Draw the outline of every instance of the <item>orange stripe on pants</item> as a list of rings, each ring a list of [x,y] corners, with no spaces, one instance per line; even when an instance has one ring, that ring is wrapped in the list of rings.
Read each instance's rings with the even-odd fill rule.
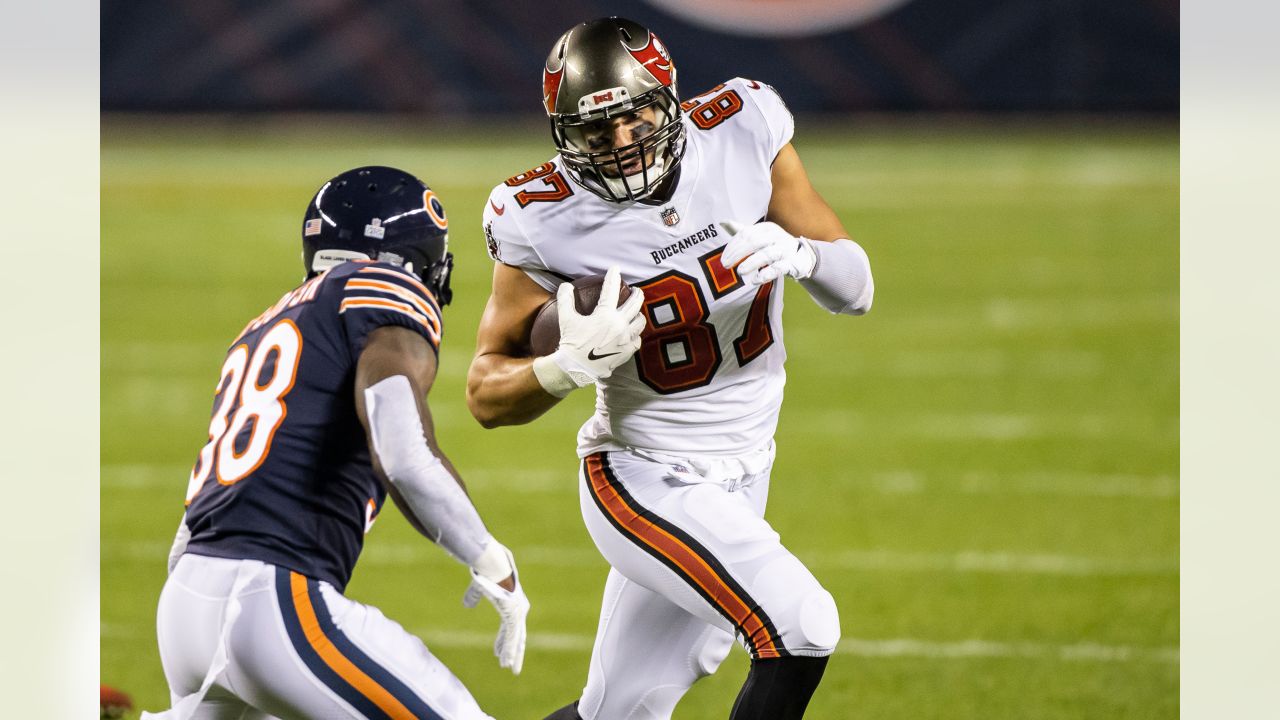
[[[396,720],[416,720],[415,715],[388,691],[357,667],[337,649],[321,628],[309,595],[306,577],[295,572],[290,572],[290,584],[294,605],[304,634],[308,642],[328,667],[390,717]]]
[[[742,632],[758,658],[777,658],[780,654],[764,622],[698,553],[681,540],[635,511],[611,484],[604,470],[603,454],[597,453],[585,458],[588,477],[592,491],[613,519],[635,537],[673,563],[690,580],[705,592],[719,608]]]

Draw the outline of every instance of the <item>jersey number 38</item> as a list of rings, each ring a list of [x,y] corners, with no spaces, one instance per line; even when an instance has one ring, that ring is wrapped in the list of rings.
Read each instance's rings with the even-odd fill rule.
[[[302,348],[302,337],[296,325],[287,318],[275,324],[259,338],[252,352],[247,344],[236,345],[228,354],[222,368],[215,394],[215,407],[208,430],[208,442],[202,449],[190,477],[186,500],[188,505],[210,475],[215,475],[220,484],[231,485],[247,476],[260,466],[269,452],[273,435],[286,416],[284,397],[293,387]],[[247,441],[236,442],[247,429]],[[262,378],[270,361],[268,377]]]

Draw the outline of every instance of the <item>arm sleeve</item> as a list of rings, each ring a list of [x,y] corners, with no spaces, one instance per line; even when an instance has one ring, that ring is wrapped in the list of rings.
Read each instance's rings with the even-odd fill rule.
[[[412,274],[403,268],[385,263],[370,263],[345,279],[338,310],[345,330],[348,344],[353,356],[358,356],[366,343],[368,334],[378,327],[389,325],[398,325],[419,332],[438,353],[442,335],[441,313],[437,302],[428,289]]]
[[[385,474],[408,506],[404,510],[413,514],[436,542],[458,560],[473,566],[489,542],[490,536],[470,499],[427,444],[411,385],[405,376],[396,374],[364,390],[369,425],[374,451]]]
[[[811,274],[799,282],[818,304],[834,314],[863,315],[871,309],[874,293],[874,283],[868,256],[861,246],[849,239],[839,239],[832,242],[805,240],[814,251],[816,258],[816,264]]]

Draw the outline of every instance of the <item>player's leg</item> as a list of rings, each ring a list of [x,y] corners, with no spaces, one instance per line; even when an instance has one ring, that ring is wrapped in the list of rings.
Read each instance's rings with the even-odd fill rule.
[[[761,516],[764,499],[742,490],[732,492],[724,484],[689,482],[689,473],[673,473],[668,466],[625,453],[599,453],[585,459],[584,516],[589,531],[605,558],[623,575],[645,586],[707,622],[731,625],[753,658],[753,671],[738,704],[735,718],[771,717],[784,719],[800,717],[840,636],[835,602],[799,560],[783,547],[777,534]],[[767,472],[744,483],[767,482]]]
[[[829,656],[810,657],[793,656],[787,659],[753,659],[749,674],[734,704],[730,720],[748,720],[778,718],[802,717],[807,704],[823,675]],[[770,474],[766,471],[755,478],[740,491],[758,516],[763,517],[767,503]]]
[[[252,572],[253,568],[240,561],[189,556],[182,559],[166,583],[161,595],[157,616],[158,641],[163,668],[169,685],[173,709],[154,717],[177,720],[269,720],[273,717],[253,707],[227,687],[227,664],[225,654],[219,658],[218,646],[223,640],[223,633],[238,572]],[[242,592],[251,592],[252,581],[247,581]],[[261,563],[249,563],[264,568]]]
[[[657,594],[629,580],[615,571],[610,571],[606,584],[598,629],[592,654],[587,683],[580,701],[551,715],[548,720],[645,720],[669,718],[676,704],[696,680],[715,671],[729,651],[733,641],[727,628],[708,624]]]
[[[270,592],[255,598],[231,632],[234,662],[227,679],[236,693],[256,706],[281,717],[369,718],[410,717],[437,720],[488,720],[462,683],[415,637],[373,607],[350,600],[326,584],[277,567]]]

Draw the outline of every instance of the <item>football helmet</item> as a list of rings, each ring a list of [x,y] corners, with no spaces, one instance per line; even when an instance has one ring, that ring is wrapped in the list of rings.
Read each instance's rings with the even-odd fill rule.
[[[375,260],[400,265],[420,278],[443,307],[451,301],[450,277],[454,257],[448,250],[448,222],[442,202],[428,186],[410,173],[392,167],[368,166],[349,170],[329,180],[316,192],[305,213],[302,232],[303,248],[302,255],[307,277],[313,277],[328,268],[353,259]]]
[[[564,33],[554,44],[543,72],[543,100],[550,120],[554,142],[570,175],[582,186],[606,200],[617,202],[641,200],[649,196],[675,173],[685,148],[685,132],[676,81],[676,69],[665,47],[655,34],[637,23],[617,16],[583,22]],[[620,123],[625,144],[615,143]]]

